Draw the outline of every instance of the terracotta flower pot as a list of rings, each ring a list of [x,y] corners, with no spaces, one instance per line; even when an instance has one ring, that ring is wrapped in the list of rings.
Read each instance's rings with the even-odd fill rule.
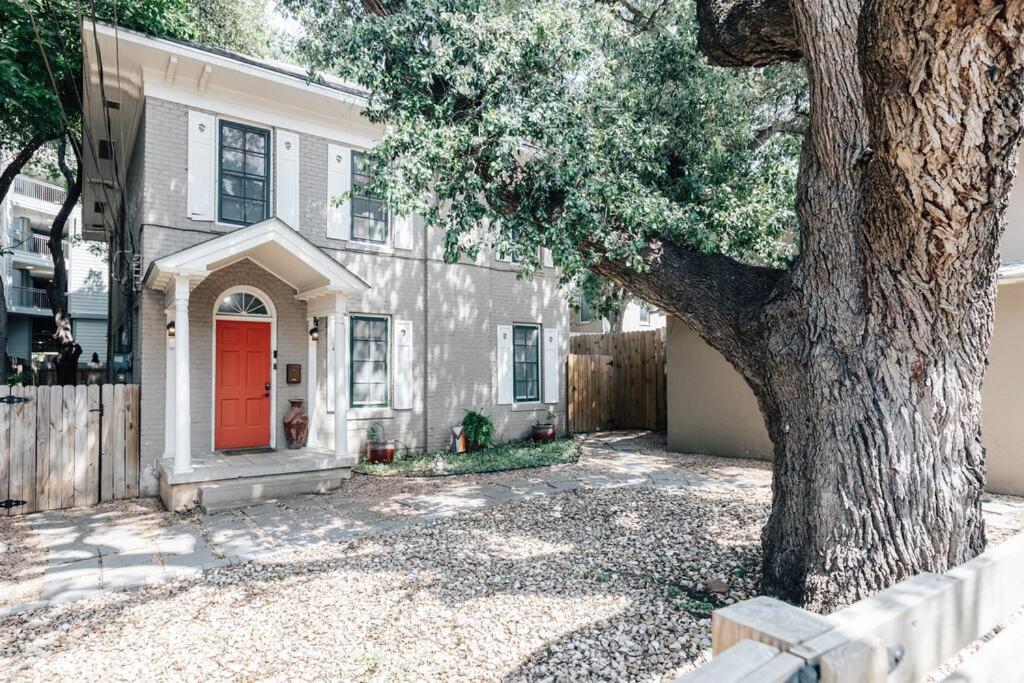
[[[393,461],[395,454],[395,446],[393,441],[368,441],[367,446],[367,458],[368,462],[373,463],[387,464]]]
[[[534,425],[532,429],[532,440],[536,443],[541,443],[553,441],[556,439],[556,429],[554,424],[548,423]]]
[[[285,414],[283,418],[285,434],[288,448],[293,449],[301,448],[305,443],[308,435],[309,417],[303,408],[304,400],[298,399],[293,399],[289,401],[291,406]]]

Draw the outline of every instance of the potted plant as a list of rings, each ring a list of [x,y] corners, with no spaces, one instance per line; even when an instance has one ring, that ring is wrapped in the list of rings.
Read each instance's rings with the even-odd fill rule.
[[[553,411],[549,410],[545,417],[545,421],[535,423],[532,429],[532,440],[536,443],[541,443],[553,441],[556,437],[556,424],[557,416]]]
[[[371,463],[380,463],[387,464],[393,461],[395,454],[395,445],[393,441],[386,440],[383,427],[379,422],[371,425],[367,432],[367,461]]]
[[[462,426],[468,451],[478,451],[491,445],[493,440],[493,434],[494,428],[492,420],[486,415],[477,411],[468,411],[462,421]]]

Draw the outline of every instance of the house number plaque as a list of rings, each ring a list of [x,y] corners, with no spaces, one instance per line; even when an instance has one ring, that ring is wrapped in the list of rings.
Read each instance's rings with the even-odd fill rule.
[[[286,364],[286,383],[291,384],[296,384],[301,383],[301,364]]]

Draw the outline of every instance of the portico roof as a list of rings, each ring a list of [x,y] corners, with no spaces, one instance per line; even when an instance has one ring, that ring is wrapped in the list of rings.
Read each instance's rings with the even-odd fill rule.
[[[278,218],[273,217],[252,225],[218,236],[210,240],[156,260],[150,264],[145,280],[147,287],[167,292],[173,288],[176,276],[187,276],[192,289],[214,271],[244,259],[251,260],[294,288],[298,299],[308,300],[334,294],[354,295],[370,289],[369,285],[343,265]]]

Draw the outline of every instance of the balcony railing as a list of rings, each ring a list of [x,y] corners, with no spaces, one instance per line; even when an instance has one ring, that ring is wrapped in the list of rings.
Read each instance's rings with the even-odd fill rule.
[[[50,255],[48,243],[49,236],[37,233],[27,233],[20,231],[13,231],[10,233],[11,239],[11,249],[46,256]]]
[[[32,288],[16,286],[9,287],[10,293],[10,305],[18,307],[48,309],[50,308],[49,300],[47,291],[43,289]]]
[[[19,175],[15,179],[13,187],[14,193],[26,196],[60,205],[64,203],[66,194],[64,189],[54,185]]]

